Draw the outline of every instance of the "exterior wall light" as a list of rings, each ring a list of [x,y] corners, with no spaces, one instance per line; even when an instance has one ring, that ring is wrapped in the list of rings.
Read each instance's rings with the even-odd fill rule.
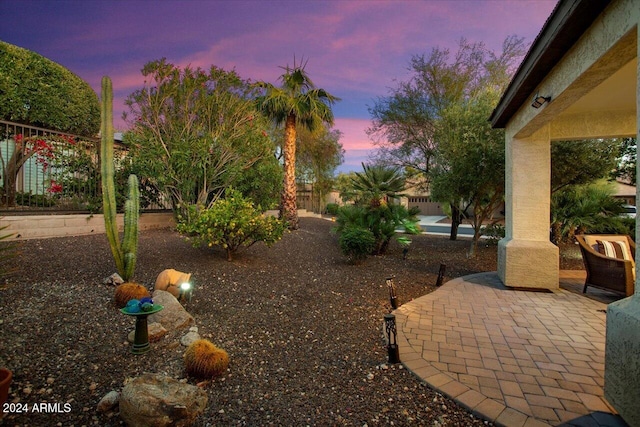
[[[531,106],[536,109],[540,107],[545,103],[547,103],[551,101],[551,97],[549,96],[545,97],[538,94],[537,93],[533,99]]]

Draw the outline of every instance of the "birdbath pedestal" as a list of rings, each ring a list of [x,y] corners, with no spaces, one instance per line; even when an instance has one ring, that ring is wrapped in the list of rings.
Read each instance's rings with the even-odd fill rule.
[[[129,312],[124,307],[120,310],[122,313],[136,318],[134,342],[132,347],[131,352],[135,354],[142,354],[147,352],[150,350],[150,346],[148,336],[148,316],[161,311],[164,307],[158,304],[154,304],[153,308],[149,311]]]

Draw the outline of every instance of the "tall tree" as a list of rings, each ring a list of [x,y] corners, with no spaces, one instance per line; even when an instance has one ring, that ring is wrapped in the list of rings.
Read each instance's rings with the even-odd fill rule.
[[[486,220],[491,218],[494,212],[502,203],[504,194],[505,176],[504,150],[505,144],[504,131],[500,129],[492,129],[490,123],[487,119],[499,97],[499,93],[488,87],[487,90],[476,94],[470,99],[452,105],[444,111],[440,125],[441,130],[437,133],[440,143],[438,154],[438,166],[433,170],[432,196],[435,200],[446,201],[461,212],[470,207],[472,211],[472,224],[475,231],[469,256],[475,255],[483,224]]]
[[[475,130],[485,131],[490,129],[476,121],[478,115],[469,110],[481,107],[488,118],[492,109],[486,110],[486,102],[488,94],[499,94],[507,84],[519,60],[525,52],[523,39],[513,36],[506,38],[499,54],[489,50],[481,43],[470,43],[462,38],[457,51],[453,54],[447,49],[434,48],[429,55],[417,55],[412,58],[410,66],[413,76],[406,82],[401,82],[387,97],[379,98],[370,110],[374,125],[368,130],[370,138],[380,147],[378,160],[407,168],[418,173],[427,185],[437,176],[441,186],[446,176],[441,174],[457,162],[455,158],[447,159],[445,153],[453,154],[452,150],[441,151],[442,144],[452,142],[451,138],[467,137],[452,127],[447,131],[447,126],[465,126]],[[449,181],[449,192],[441,194],[441,202],[450,202],[453,222],[451,238],[455,240],[457,227],[462,219],[463,209],[472,204],[466,191],[452,192],[457,188],[454,181]],[[472,122],[467,125],[461,123],[451,112],[457,110]],[[460,146],[460,150],[475,149],[472,147]],[[472,167],[466,173],[470,175],[476,172]],[[442,138],[450,138],[443,142]]]
[[[579,141],[554,141],[551,145],[551,192],[554,193],[566,187],[591,183],[599,179],[609,176],[615,169],[618,162],[618,157],[622,149],[622,141],[618,139],[591,139]]]
[[[294,61],[293,67],[282,67],[285,72],[280,77],[281,86],[277,86],[264,82],[259,82],[258,86],[264,90],[264,94],[256,98],[257,108],[278,125],[284,125],[284,141],[282,145],[284,158],[284,170],[283,187],[280,210],[280,217],[287,221],[289,229],[298,229],[296,194],[296,129],[298,125],[302,126],[312,131],[316,129],[323,123],[332,125],[334,120],[331,105],[340,100],[323,89],[316,88],[305,69],[306,63],[298,64]]]
[[[613,174],[613,176],[631,184],[636,186],[637,172],[636,164],[637,162],[637,142],[636,138],[622,138],[620,149],[618,156],[618,165]]]
[[[332,189],[335,169],[344,161],[344,149],[339,141],[342,134],[339,130],[332,130],[325,124],[313,132],[303,128],[298,131],[298,141],[296,165],[296,175],[298,180],[307,183],[312,183],[312,198],[317,201],[317,207],[321,212],[324,207],[324,198]]]
[[[239,181],[250,168],[257,170],[262,161],[272,162],[275,148],[266,131],[268,123],[254,107],[254,89],[234,72],[229,72],[213,66],[208,70],[186,68],[182,69],[162,59],[145,64],[142,72],[147,82],[144,88],[136,91],[128,97],[126,102],[130,110],[128,120],[133,129],[125,136],[131,145],[138,172],[152,179],[155,185],[169,194],[176,213],[185,212],[186,205],[193,204],[209,206],[220,196],[223,190]]]

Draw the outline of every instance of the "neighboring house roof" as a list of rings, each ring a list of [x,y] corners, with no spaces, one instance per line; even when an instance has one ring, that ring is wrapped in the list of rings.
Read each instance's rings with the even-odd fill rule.
[[[615,181],[616,188],[614,196],[617,197],[635,197],[636,195],[636,187],[619,181]]]
[[[504,128],[508,122],[521,106],[527,102],[535,89],[578,39],[609,4],[611,0],[560,0],[539,33],[492,114],[490,120],[493,128]]]

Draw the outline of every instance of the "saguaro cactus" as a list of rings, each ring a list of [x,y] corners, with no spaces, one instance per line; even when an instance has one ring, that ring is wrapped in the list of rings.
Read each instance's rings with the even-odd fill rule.
[[[106,76],[102,78],[101,99],[101,174],[104,216],[106,233],[118,272],[125,281],[129,281],[134,274],[137,253],[138,237],[139,197],[139,187],[136,175],[130,175],[128,181],[128,197],[125,203],[124,224],[124,233],[122,243],[119,239],[116,217],[116,201],[114,177],[114,141],[112,109],[113,98],[112,85],[110,78]]]

